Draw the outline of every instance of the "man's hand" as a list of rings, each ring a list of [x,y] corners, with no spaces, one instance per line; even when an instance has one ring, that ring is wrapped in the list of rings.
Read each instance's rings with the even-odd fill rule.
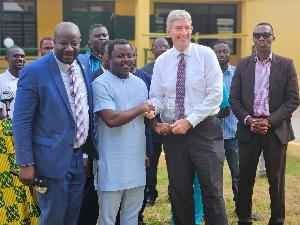
[[[254,119],[252,124],[251,125],[251,131],[256,133],[263,134],[267,133],[270,122],[266,119],[258,118],[260,119]]]
[[[148,157],[146,155],[145,160],[145,166],[148,167],[149,167],[150,163],[150,161]]]
[[[90,162],[88,158],[83,158],[83,162],[84,166],[85,174],[87,177],[90,177],[90,171],[89,170],[90,166]]]
[[[19,180],[25,185],[30,187],[33,186],[34,182],[34,180],[35,170],[34,165],[27,165],[25,166],[20,166],[19,176]]]
[[[146,102],[147,105],[153,107],[154,107],[154,109],[149,112],[144,112],[143,115],[145,115],[147,118],[152,119],[155,117],[155,107],[154,106],[150,100],[148,99]]]
[[[172,129],[169,124],[165,123],[161,123],[156,127],[155,131],[159,134],[162,135],[166,135],[170,133],[172,133]]]
[[[172,128],[172,132],[175,134],[185,134],[190,127],[192,127],[192,124],[186,119],[182,119],[178,120],[173,124],[169,126]]]

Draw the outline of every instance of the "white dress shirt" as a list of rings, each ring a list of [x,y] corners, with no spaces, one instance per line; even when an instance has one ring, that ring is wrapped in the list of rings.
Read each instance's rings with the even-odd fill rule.
[[[10,104],[10,110],[8,113],[10,119],[13,119],[13,115],[15,100],[16,97],[17,83],[19,79],[19,78],[14,77],[9,71],[8,68],[4,73],[0,74],[0,95],[1,95],[6,91],[12,92],[14,98]],[[5,117],[6,115],[6,106],[4,103],[0,102],[0,108],[2,109],[2,113]]]
[[[217,59],[213,50],[208,47],[192,43],[183,51],[186,63],[185,80],[185,97],[184,101],[185,111],[185,116],[190,123],[195,127],[199,123],[209,116],[216,115],[219,111],[219,107],[222,101],[223,91],[223,76]],[[174,47],[160,56],[155,62],[149,96],[151,101],[155,107],[156,115],[166,108],[175,108],[177,74],[178,66],[180,59],[180,52]]]
[[[83,108],[84,123],[85,131],[84,137],[86,141],[86,139],[88,135],[89,125],[89,112],[88,95],[86,83],[85,79],[80,66],[77,61],[76,59],[72,64],[74,66],[76,79],[78,83],[78,89],[80,93],[81,97],[81,101]],[[66,89],[73,114],[74,121],[76,121],[75,110],[75,99],[72,95],[71,97],[70,88],[70,78],[71,72],[69,69],[70,65],[69,64],[65,64],[61,62],[57,59],[52,50],[52,53],[54,56],[61,74],[64,84]],[[75,137],[74,144],[74,148],[78,148],[79,146],[77,142],[76,141],[76,135]],[[75,131],[75,136],[76,134],[76,129]]]

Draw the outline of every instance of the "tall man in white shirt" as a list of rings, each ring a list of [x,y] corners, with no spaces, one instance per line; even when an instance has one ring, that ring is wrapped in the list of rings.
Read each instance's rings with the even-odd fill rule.
[[[216,116],[219,111],[219,107],[222,101],[223,89],[223,79],[221,70],[215,54],[210,48],[190,43],[193,28],[190,14],[183,10],[174,10],[168,15],[166,32],[172,39],[174,47],[166,52],[157,59],[154,67],[153,76],[150,92],[150,98],[155,106],[156,113],[161,113],[162,121],[177,121],[171,124],[173,134],[165,135],[164,144],[170,185],[170,196],[174,217],[175,225],[195,225],[195,213],[193,195],[193,185],[195,169],[198,175],[203,196],[203,202],[205,214],[205,221],[206,225],[215,224],[228,224],[223,196],[223,166],[225,157],[222,127],[219,120]]]
[[[4,73],[0,75],[0,96],[6,91],[12,92],[14,98],[16,97],[17,83],[19,79],[19,75],[21,70],[24,66],[25,60],[25,54],[23,50],[19,47],[17,46],[13,46],[9,48],[8,48],[6,52],[5,60],[9,63],[9,67]],[[4,119],[6,114],[6,106],[4,103],[0,102],[0,120]],[[13,114],[15,99],[13,99],[10,105],[11,110],[8,113],[10,119],[12,119],[13,115]]]

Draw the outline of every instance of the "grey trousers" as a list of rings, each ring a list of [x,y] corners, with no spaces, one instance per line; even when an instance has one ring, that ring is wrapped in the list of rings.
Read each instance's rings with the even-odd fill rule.
[[[196,126],[189,129],[186,134],[170,134],[165,136],[164,141],[164,147],[166,158],[169,179],[170,197],[174,218],[175,225],[195,225],[195,208],[193,196],[193,186],[195,169],[199,179],[203,200],[203,205],[205,216],[205,225],[224,225],[228,224],[223,194],[223,168],[225,156],[222,127],[220,121],[215,115],[207,118]]]

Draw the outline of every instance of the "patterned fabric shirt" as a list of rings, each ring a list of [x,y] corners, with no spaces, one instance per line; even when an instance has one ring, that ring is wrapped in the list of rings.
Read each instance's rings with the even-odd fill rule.
[[[101,65],[101,63],[100,59],[93,54],[92,49],[90,49],[88,53],[85,54],[85,55],[88,59],[90,67],[90,72],[97,70]]]
[[[223,133],[224,139],[231,139],[235,138],[235,134],[236,134],[238,120],[237,120],[232,111],[231,111],[229,116],[221,120],[221,124],[223,125]],[[234,74],[236,68],[234,66],[228,65],[228,67],[226,73],[223,74],[223,80],[226,86],[228,93],[229,96],[230,94],[230,90],[232,78]]]
[[[255,59],[255,74],[254,95],[254,103],[253,110],[254,116],[268,116],[270,115],[269,110],[269,80],[271,64],[272,56],[272,52],[271,52],[268,58],[264,62],[260,62],[256,54]]]

